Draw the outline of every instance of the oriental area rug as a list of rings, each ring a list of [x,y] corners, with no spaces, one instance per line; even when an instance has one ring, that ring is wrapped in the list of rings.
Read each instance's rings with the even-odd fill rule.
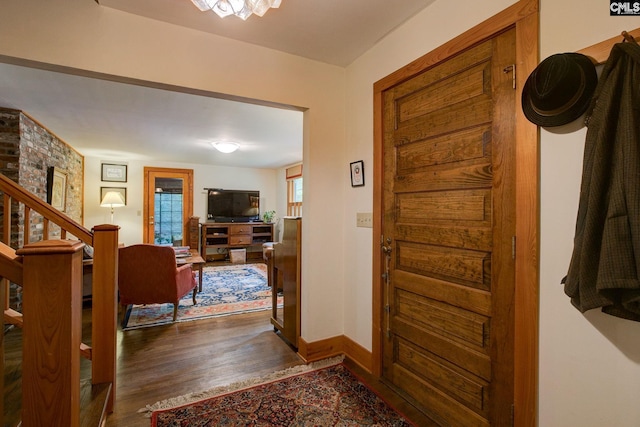
[[[193,305],[191,291],[181,299],[178,310],[177,322],[183,322],[225,315],[237,314],[247,312],[272,309],[271,291],[267,281],[267,269],[265,264],[244,264],[240,265],[212,266],[203,267],[203,290],[196,295],[197,304]],[[134,305],[126,330],[172,323],[173,319],[173,304],[150,304],[146,305]]]
[[[259,379],[156,403],[140,410],[151,414],[151,427],[186,426],[271,426],[275,427],[294,426],[380,426],[392,426],[396,427],[415,426],[363,383],[339,360],[319,366],[302,365],[271,375],[266,383]]]

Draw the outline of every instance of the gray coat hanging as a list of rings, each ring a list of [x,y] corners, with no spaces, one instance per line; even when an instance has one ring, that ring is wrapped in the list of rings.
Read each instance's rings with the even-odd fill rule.
[[[640,46],[632,41],[614,45],[602,73],[592,100],[585,145],[583,172],[573,253],[567,276],[563,279],[565,293],[571,297],[572,304],[582,312],[600,307],[604,313],[640,322]]]

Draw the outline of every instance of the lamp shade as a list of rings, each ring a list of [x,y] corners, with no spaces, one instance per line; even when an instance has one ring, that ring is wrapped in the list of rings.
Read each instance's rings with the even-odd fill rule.
[[[100,205],[102,207],[121,207],[126,205],[122,197],[121,193],[114,191],[108,191],[103,198]]]

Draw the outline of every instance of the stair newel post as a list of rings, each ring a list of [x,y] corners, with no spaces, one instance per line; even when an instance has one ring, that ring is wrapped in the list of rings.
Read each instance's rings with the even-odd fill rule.
[[[22,399],[22,427],[47,425],[79,427],[80,411],[80,347],[82,331],[82,249],[85,244],[79,241],[57,240],[47,240],[26,245],[15,253],[23,256],[23,315],[24,319],[23,334]]]
[[[117,311],[118,243],[118,234],[119,226],[106,224],[97,226],[92,229],[94,252],[92,286],[92,384],[107,383],[112,383],[111,393],[106,408],[108,413],[113,412],[116,386],[116,353]]]

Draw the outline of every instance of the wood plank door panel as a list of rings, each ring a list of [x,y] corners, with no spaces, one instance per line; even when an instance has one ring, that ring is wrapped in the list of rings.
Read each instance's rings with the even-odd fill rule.
[[[383,182],[383,238],[387,248],[388,281],[385,286],[385,303],[382,377],[413,401],[438,424],[449,426],[511,426],[513,395],[514,262],[511,251],[512,239],[515,234],[514,129],[515,93],[511,67],[515,60],[515,30],[510,30],[465,51],[383,92],[384,177]]]

